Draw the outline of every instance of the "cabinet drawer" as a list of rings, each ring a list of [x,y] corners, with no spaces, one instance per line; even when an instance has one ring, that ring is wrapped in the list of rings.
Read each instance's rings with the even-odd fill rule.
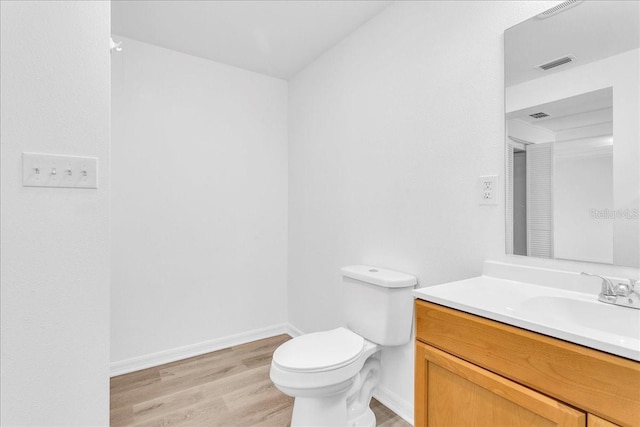
[[[415,426],[493,426],[584,427],[586,423],[586,414],[551,398],[435,348],[418,342],[416,346],[416,394],[417,406],[423,410],[416,413]]]
[[[493,372],[603,418],[621,425],[640,426],[640,363],[473,315],[416,299],[416,319],[417,339]]]

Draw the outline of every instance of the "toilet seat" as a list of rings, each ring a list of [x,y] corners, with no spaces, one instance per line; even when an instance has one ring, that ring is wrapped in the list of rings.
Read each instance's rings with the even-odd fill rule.
[[[287,394],[296,396],[325,394],[331,394],[348,389],[368,358],[382,348],[380,346],[367,340],[348,329],[342,327],[332,330],[302,335],[284,343],[275,351],[271,362],[270,376],[275,385]]]
[[[309,373],[336,370],[352,363],[362,355],[365,347],[365,339],[346,328],[340,327],[335,329],[303,335],[286,342],[277,349],[273,355],[273,364],[279,368],[291,372]]]

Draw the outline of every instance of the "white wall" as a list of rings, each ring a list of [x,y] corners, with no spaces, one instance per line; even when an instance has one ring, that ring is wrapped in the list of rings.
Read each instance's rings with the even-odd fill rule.
[[[114,39],[123,42],[123,51],[113,55],[112,81],[113,111],[112,132],[112,293],[111,358],[117,373],[183,356],[191,352],[213,350],[228,337],[285,324],[287,317],[286,292],[287,196],[287,85],[284,81],[113,35]]]
[[[110,61],[109,56],[110,2],[2,2],[1,7],[1,179],[1,332],[0,425],[107,425],[109,421],[109,173]],[[24,151],[99,157],[99,189],[22,188],[21,155]]]
[[[613,205],[613,146],[600,144],[608,137],[588,138],[571,141],[554,143],[553,152],[553,227],[554,258],[613,264],[613,220],[605,218],[595,219],[592,210],[611,210]]]
[[[477,176],[489,174],[504,175],[503,30],[550,7],[548,2],[497,2],[396,2],[293,78],[289,90],[289,317],[292,324],[307,333],[341,324],[340,306],[341,292],[339,268],[347,264],[364,263],[416,274],[422,287],[481,274],[482,261],[494,254],[504,254],[504,206],[479,206],[476,191]],[[397,401],[393,408],[412,418],[413,390],[413,343],[385,351],[382,392]]]

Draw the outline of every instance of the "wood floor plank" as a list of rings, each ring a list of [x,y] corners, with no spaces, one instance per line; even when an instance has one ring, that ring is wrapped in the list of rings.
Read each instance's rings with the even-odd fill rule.
[[[254,426],[290,426],[293,398],[283,394],[274,386],[269,377],[272,354],[278,346],[292,338],[287,335],[280,335],[171,363],[111,378],[111,405],[110,419],[112,427]],[[373,398],[371,406],[376,416],[379,426],[392,427],[409,427],[407,423]]]
[[[269,412],[267,416],[263,417],[265,419],[254,422],[254,426],[268,427],[277,426],[284,426],[289,427],[291,422],[292,413],[293,407],[293,403],[287,402],[279,407],[275,407]]]
[[[230,357],[216,363],[205,365],[201,370],[195,369],[190,369],[177,374],[173,371],[167,371],[161,366],[159,372],[160,380],[150,383],[149,385],[136,388],[128,388],[122,391],[118,389],[112,389],[111,399],[112,401],[112,407],[118,407],[123,405],[140,403],[154,398],[160,395],[169,395],[185,389],[208,383],[246,371],[247,367],[235,358]]]
[[[194,384],[194,382],[203,383],[214,381],[219,378],[236,374],[247,370],[248,369],[242,360],[235,359],[221,359],[217,361],[209,361],[208,363],[197,366],[192,366],[187,369],[181,369],[176,367],[169,369],[161,369],[159,373],[161,381],[165,383],[170,382],[178,382],[186,384]]]
[[[154,367],[155,368],[146,369],[124,375],[122,375],[111,378],[110,385],[112,392],[123,392],[128,390],[137,389],[151,384],[160,380],[160,375],[158,369]]]
[[[152,410],[146,413],[134,415],[135,419],[135,427],[149,427],[190,426],[200,426],[211,425],[211,423],[204,421],[210,419],[215,420],[224,417],[228,411],[222,398],[215,398],[193,404],[179,407],[172,411],[160,414],[154,414]]]
[[[230,410],[227,416],[219,420],[217,425],[224,426],[236,425],[251,426],[260,424],[273,426],[278,425],[273,418],[284,411],[289,411],[289,418],[284,421],[290,422],[290,413],[293,407],[293,398],[283,394],[273,387],[267,387],[263,391],[261,399],[252,399],[251,404],[245,404],[239,405],[234,409]],[[269,389],[274,392],[269,393]]]
[[[404,420],[398,416],[392,411],[375,399],[373,399],[370,406],[376,417],[377,425],[379,427],[411,427],[411,425]]]
[[[123,407],[111,408],[110,411],[110,427],[123,427],[130,426],[134,424],[134,419],[133,408],[130,406],[121,406]]]
[[[274,397],[280,397],[284,395],[273,385],[270,379],[266,379],[266,380],[254,383],[226,395],[222,397],[230,410],[249,411],[253,410],[257,407],[264,406],[262,403]]]
[[[259,366],[270,366],[272,358],[272,353],[266,353],[264,354],[260,354],[253,356],[247,357],[242,359],[242,363],[249,368],[253,368]]]
[[[165,395],[137,404],[133,406],[133,411],[136,423],[141,423],[170,415],[183,409],[197,405],[201,403],[208,404],[212,401],[216,401],[215,397],[209,396],[203,386],[199,386],[175,393],[169,395]],[[220,406],[226,411],[226,407],[222,398],[218,397],[222,401]]]

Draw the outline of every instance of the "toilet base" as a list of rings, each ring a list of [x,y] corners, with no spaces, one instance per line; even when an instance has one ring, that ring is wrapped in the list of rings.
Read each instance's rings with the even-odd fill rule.
[[[297,397],[295,400],[291,423],[291,427],[302,426],[347,426],[347,409],[345,403],[346,396],[342,394],[339,395],[331,396],[320,399],[316,398]]]
[[[295,400],[291,423],[291,427],[304,426],[321,426],[376,427],[376,416],[368,405],[364,412],[360,413],[357,417],[348,419],[348,411],[346,405],[346,396],[342,394],[336,396],[328,397],[323,399],[298,397]]]
[[[367,411],[349,422],[349,426],[356,427],[376,427],[376,419],[375,415],[372,410],[368,407]]]
[[[381,368],[378,351],[366,360],[363,367],[353,379],[342,385],[350,385],[339,392],[321,396],[308,397],[299,395],[295,398],[291,424],[291,427],[304,426],[376,427],[376,418],[369,405],[372,397],[373,390],[380,380]]]

